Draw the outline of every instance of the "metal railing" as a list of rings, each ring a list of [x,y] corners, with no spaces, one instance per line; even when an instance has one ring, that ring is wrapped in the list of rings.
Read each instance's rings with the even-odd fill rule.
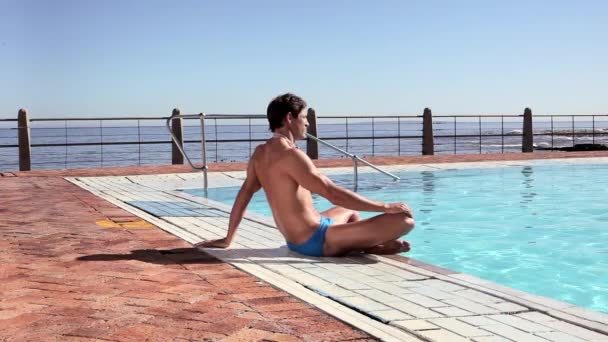
[[[167,161],[163,154],[168,151],[163,151],[163,145],[169,145],[171,141],[167,139],[166,134],[162,131],[158,132],[157,127],[161,126],[162,116],[155,117],[118,117],[66,118],[43,118],[30,120],[32,165],[36,168],[55,168],[121,166],[163,164]],[[0,126],[0,170],[10,170],[5,164],[16,165],[18,170],[18,154],[15,153],[14,164],[6,152],[16,151],[19,146],[17,132],[21,127],[17,125],[9,128],[5,122],[18,121],[2,119],[0,123],[5,125]]]
[[[161,165],[171,163],[171,149],[172,139],[168,139],[163,115],[140,117],[44,118],[34,118],[30,120],[31,142],[25,145],[18,141],[24,127],[16,118],[0,119],[0,171],[11,171],[21,169],[22,146],[31,149],[31,169],[51,169],[93,167]],[[317,116],[318,131],[315,135],[341,149],[363,158],[371,156],[386,156],[419,155],[424,151],[422,116]],[[435,154],[488,153],[522,152],[523,131],[521,115],[434,115],[432,117]],[[212,114],[206,116],[206,137],[208,162],[246,161],[257,144],[266,140],[268,135],[267,118],[263,115],[232,115]],[[536,115],[532,116],[533,126],[534,150],[538,152],[550,152],[556,150],[574,150],[576,145],[583,144],[608,146],[608,114],[589,115]],[[191,152],[200,150],[200,127],[184,125],[183,146]],[[319,142],[318,158],[338,158],[349,157]],[[306,149],[306,142],[297,141],[298,148]]]
[[[522,124],[522,115],[433,115],[434,124],[435,154],[484,153],[498,153],[521,152],[523,131]],[[571,150],[577,145],[583,143],[608,145],[608,115],[601,114],[593,115],[533,115],[533,123],[534,149],[538,152],[544,152],[556,150]]]
[[[579,144],[603,144],[608,146],[608,115],[571,115],[567,116],[549,115],[534,115],[534,122],[535,128],[533,134],[538,148],[547,150],[562,149],[575,146]],[[543,124],[544,128],[537,128],[539,124]]]
[[[208,169],[206,155],[206,146],[205,123],[206,118],[225,118],[225,115],[207,115],[202,113],[198,114],[183,114],[166,117],[166,127],[176,147],[186,160],[193,170],[203,171],[204,175],[204,191],[207,195],[208,187]],[[192,162],[184,149],[181,145],[180,139],[175,135],[171,126],[171,122],[175,119],[196,119],[200,119],[201,131],[201,159],[202,163],[201,167],[196,167]],[[352,159],[353,163],[354,181],[354,191],[358,190],[358,162],[365,164],[375,170],[392,178],[396,181],[401,179],[399,177],[376,166],[362,159],[356,155],[352,154],[317,137],[310,134],[306,133],[307,138],[312,139]],[[265,118],[265,116],[260,116],[250,115],[248,116],[230,116],[234,119],[242,119]]]
[[[321,124],[318,134],[326,141],[331,141],[335,145],[359,155],[376,156],[385,156],[419,155],[422,148],[422,117],[414,115],[408,116],[385,115],[381,116],[320,116],[318,119]],[[324,158],[330,158],[334,155],[325,153]],[[331,126],[326,128],[322,126]]]
[[[522,115],[433,115],[433,121],[434,125],[433,130],[434,131],[435,149],[436,154],[481,153],[500,153],[521,151],[522,123]],[[505,134],[505,129],[509,130]]]

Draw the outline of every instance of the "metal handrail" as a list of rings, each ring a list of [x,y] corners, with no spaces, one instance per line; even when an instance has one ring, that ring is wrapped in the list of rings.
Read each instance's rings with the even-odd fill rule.
[[[396,181],[401,178],[391,173],[381,169],[378,167],[362,159],[356,155],[348,152],[336,146],[322,140],[313,135],[306,133],[307,137],[312,139],[349,157],[353,160],[354,174],[354,191],[356,192],[358,188],[358,162],[361,162],[366,165],[392,178]]]
[[[206,160],[205,117],[214,118],[226,118],[228,115],[206,115],[202,113],[199,114],[187,114],[170,116],[166,118],[166,125],[173,141],[193,170],[203,171],[204,175],[204,190],[207,194],[208,186],[208,168]],[[174,134],[171,128],[171,120],[177,118],[183,118],[187,119],[198,118],[201,123],[202,167],[196,167],[191,161],[184,149],[180,145],[179,140]],[[357,191],[358,187],[358,161],[374,169],[375,170],[392,178],[396,181],[401,178],[376,166],[362,159],[356,155],[348,152],[336,146],[324,141],[313,135],[306,133],[307,137],[316,141],[347,156],[353,160],[354,182],[354,191]],[[252,118],[252,115],[247,116],[243,115],[242,118]],[[263,114],[258,116],[254,118],[264,118]]]
[[[306,132],[307,137],[312,139],[349,157],[353,160],[354,182],[354,191],[357,191],[358,187],[358,162],[361,162],[366,165],[392,178],[396,181],[401,179],[399,177],[393,174],[383,170],[376,166],[366,161],[355,155],[343,150],[338,147],[320,139],[317,137]],[[210,118],[249,118],[262,119],[267,117],[264,115],[234,115],[216,114],[207,116]]]
[[[174,115],[166,118],[166,126],[169,132],[174,143],[178,149],[187,161],[193,170],[203,171],[204,175],[204,191],[206,195],[208,188],[208,169],[206,155],[205,123],[205,116],[204,112],[199,114],[194,114]],[[185,151],[182,147],[178,138],[174,134],[171,128],[170,121],[176,118],[199,118],[201,125],[201,147],[202,145],[201,154],[202,167],[197,167],[193,164]]]

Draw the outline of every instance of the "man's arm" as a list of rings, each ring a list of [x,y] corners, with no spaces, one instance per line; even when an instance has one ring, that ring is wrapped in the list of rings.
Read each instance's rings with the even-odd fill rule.
[[[221,239],[206,241],[195,244],[195,247],[212,247],[227,248],[231,243],[238,227],[242,219],[246,209],[252,197],[261,187],[255,171],[253,155],[252,158],[248,165],[246,178],[237,195],[230,214],[227,236]]]
[[[406,205],[402,203],[397,203],[387,204],[369,199],[347,189],[340,187],[335,184],[327,177],[319,172],[319,171],[304,152],[294,149],[294,153],[290,156],[290,160],[281,165],[293,179],[300,185],[312,192],[321,195],[334,204],[340,206],[350,209],[360,211],[382,212],[389,213],[408,213],[411,217],[411,209]]]

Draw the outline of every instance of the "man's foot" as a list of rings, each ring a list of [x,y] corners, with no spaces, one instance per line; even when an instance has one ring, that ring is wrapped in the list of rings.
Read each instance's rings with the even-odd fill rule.
[[[364,252],[370,254],[387,255],[391,255],[410,251],[410,245],[407,241],[399,240],[394,240],[386,243],[369,248],[364,250]]]

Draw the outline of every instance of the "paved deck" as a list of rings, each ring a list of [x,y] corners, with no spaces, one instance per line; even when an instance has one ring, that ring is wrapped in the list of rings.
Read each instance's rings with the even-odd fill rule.
[[[232,249],[195,252],[188,244],[152,227],[157,226],[190,243],[225,235],[229,207],[174,190],[200,184],[200,174],[132,176],[108,176],[88,178],[86,170],[60,173],[16,173],[0,179],[9,193],[9,205],[5,207],[0,226],[9,238],[0,242],[4,248],[1,279],[9,286],[1,290],[0,317],[1,335],[33,339],[51,336],[65,338],[141,339],[145,337],[199,339],[279,339],[338,340],[380,338],[387,340],[488,341],[492,340],[559,341],[608,341],[608,316],[500,286],[468,275],[453,272],[399,257],[308,258],[287,251],[278,232],[266,218],[252,215],[245,219]],[[462,156],[377,159],[378,164],[414,164],[415,169],[467,167],[471,164],[420,165],[432,161],[446,162],[463,161]],[[242,172],[229,173],[223,172],[209,176],[215,186],[239,185]],[[484,167],[501,167],[507,159],[526,160],[530,155],[505,155],[467,156],[463,160],[503,160]],[[94,170],[97,175],[159,173],[159,169],[139,168],[128,170]],[[77,188],[66,184],[61,175],[71,175],[70,181],[144,219],[143,221]],[[608,153],[550,154],[554,156],[575,157],[588,156],[607,157]],[[313,308],[318,308],[366,332],[357,331]],[[210,255],[255,275],[250,276],[214,259]],[[321,162],[332,166],[349,165],[348,161]],[[163,172],[183,172],[182,167],[167,167]],[[17,260],[16,265],[5,266],[7,260]],[[36,201],[23,209],[26,201]]]
[[[349,326],[279,289],[207,254],[191,248],[189,244],[98,197],[64,180],[54,172],[0,177],[0,341],[257,341],[262,340],[285,341],[349,340],[366,341],[372,339],[369,335]],[[143,172],[163,172],[162,168],[144,168]],[[64,174],[87,174],[86,170],[64,172]],[[102,172],[121,173],[117,169]]]

